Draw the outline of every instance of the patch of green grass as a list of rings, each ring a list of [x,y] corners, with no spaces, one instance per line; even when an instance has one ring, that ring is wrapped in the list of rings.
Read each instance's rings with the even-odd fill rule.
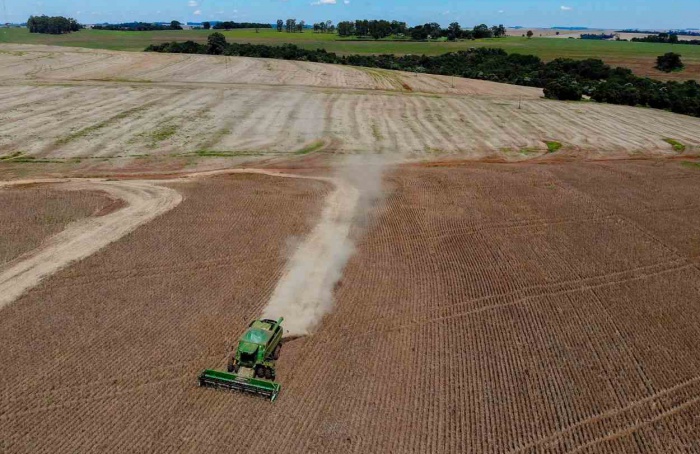
[[[520,153],[525,155],[529,155],[541,153],[542,150],[532,147],[528,147],[520,149]]]
[[[17,158],[20,158],[24,153],[20,151],[18,151],[8,155],[4,155],[0,156],[0,161],[4,161],[13,160]]]
[[[686,150],[686,146],[682,143],[676,140],[669,138],[665,138],[664,141],[673,146],[673,148],[676,152],[681,153],[685,151]]]
[[[94,78],[92,79],[85,79],[90,81],[105,82],[129,83],[136,83],[141,84],[145,83],[149,84],[154,82],[146,79],[137,79],[115,78]]]
[[[161,142],[170,138],[177,132],[178,127],[174,125],[165,125],[151,134],[151,139],[155,142]]]
[[[700,169],[700,162],[686,161],[684,161],[680,164],[686,167],[697,169]]]
[[[375,140],[379,141],[383,140],[383,137],[377,125],[373,123],[372,126],[372,133],[375,139]]]
[[[17,151],[7,155],[0,156],[0,162],[23,163],[59,163],[64,161],[62,160],[51,159],[43,158],[38,158],[33,156],[29,156],[25,153],[21,151]]]
[[[552,141],[545,141],[549,153],[554,153],[560,150],[563,146],[560,142]]]
[[[129,117],[149,108],[152,103],[148,103],[148,104],[130,109],[122,112],[94,125],[87,127],[61,138],[56,141],[54,145],[62,146],[98,131],[116,122]]]
[[[225,151],[203,150],[199,150],[189,153],[182,153],[175,156],[188,157],[229,157],[252,156],[261,156],[264,154],[260,152],[248,151]]]
[[[317,151],[321,149],[326,145],[324,141],[320,140],[319,140],[301,149],[294,152],[295,155],[304,155]]]

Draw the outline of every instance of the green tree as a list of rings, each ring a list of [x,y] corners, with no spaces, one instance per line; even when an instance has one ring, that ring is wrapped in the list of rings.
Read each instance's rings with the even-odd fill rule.
[[[453,40],[460,38],[462,35],[462,29],[459,23],[458,22],[454,22],[450,24],[449,25],[447,29],[448,33],[448,39]]]
[[[657,63],[656,68],[662,71],[667,72],[678,71],[683,69],[684,65],[681,59],[681,55],[676,53],[670,52],[658,57],[657,58]]]
[[[203,22],[203,24],[202,25],[205,30],[207,30],[211,29],[211,23],[209,22]]]
[[[474,39],[489,38],[493,37],[493,33],[491,29],[485,24],[481,24],[474,27],[472,32],[473,34]]]
[[[505,25],[501,24],[497,26],[493,26],[492,29],[493,36],[497,38],[506,36],[506,30]]]
[[[533,37],[534,33],[533,34],[532,30],[528,30],[528,32],[526,34],[527,38],[529,39]]]
[[[214,55],[222,55],[228,44],[225,37],[222,33],[216,32],[208,36],[207,54]]]
[[[278,19],[276,24],[278,33],[279,32],[282,32],[284,27],[284,22],[282,19]]]
[[[182,27],[180,22],[176,20],[174,20],[172,21],[170,26],[172,30],[182,30]]]
[[[550,99],[579,101],[582,98],[583,92],[582,88],[574,78],[569,76],[563,76],[553,80],[549,81],[544,88],[544,93],[545,97]]]
[[[61,34],[75,32],[83,28],[76,20],[63,17],[62,16],[50,17],[44,15],[40,16],[31,16],[26,23],[30,33]]]

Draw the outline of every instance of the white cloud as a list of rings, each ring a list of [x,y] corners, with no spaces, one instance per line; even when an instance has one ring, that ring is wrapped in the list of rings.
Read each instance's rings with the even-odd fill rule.
[[[504,12],[504,10],[499,10],[498,12],[499,14],[503,14]]]
[[[569,11],[573,10],[573,7],[567,6],[562,5],[561,8],[562,11]]]
[[[197,10],[192,13],[195,15],[201,15],[201,10]]]
[[[191,0],[188,2],[188,6],[191,7],[197,7],[198,5],[197,1]]]
[[[350,0],[345,0],[342,2],[346,5],[349,5],[350,4]]]
[[[325,5],[332,4],[336,4],[337,2],[337,0],[319,0],[315,2],[312,2],[311,4],[312,6]]]

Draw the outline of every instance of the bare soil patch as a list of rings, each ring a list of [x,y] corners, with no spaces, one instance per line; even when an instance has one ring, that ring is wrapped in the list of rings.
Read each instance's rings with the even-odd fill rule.
[[[65,191],[58,188],[38,185],[18,188],[0,188],[0,266],[1,266],[38,247],[49,237],[60,232],[70,223],[92,216],[98,216],[118,203],[105,193],[97,191]]]
[[[161,450],[174,438],[161,422],[169,414],[188,415],[170,406],[183,397],[195,406],[217,393],[201,393],[195,385],[197,372],[205,367],[224,366],[227,347],[239,334],[238,329],[260,313],[281,274],[294,238],[302,238],[312,227],[330,186],[323,182],[256,175],[236,175],[176,184],[186,198],[180,206],[96,254],[51,277],[2,312],[0,334],[11,346],[0,353],[5,370],[0,378],[0,436],[7,451],[88,450],[97,443],[101,449],[118,450],[130,443],[142,450]],[[141,392],[154,393],[170,402],[164,406],[146,397]],[[79,422],[64,412],[91,415]],[[153,437],[148,427],[161,432],[166,438]],[[156,417],[148,411],[160,407],[161,416]]]
[[[99,190],[110,194],[113,199],[109,205],[105,204],[104,209],[112,213],[67,224],[64,229],[48,239],[39,247],[0,268],[0,308],[14,301],[27,290],[37,285],[41,280],[74,262],[89,256],[100,249],[119,239],[145,223],[170,210],[182,200],[181,195],[174,190],[142,181],[111,182],[107,181],[78,181],[65,182],[61,188],[71,190]],[[121,210],[116,210],[117,206],[122,204],[126,207]],[[121,203],[115,203],[114,199],[121,199]]]
[[[594,452],[691,452],[698,447],[700,403],[700,351],[695,340],[700,334],[700,221],[696,194],[700,172],[676,163],[572,163],[550,164],[476,164],[399,167],[386,178],[387,201],[373,212],[367,230],[358,231],[357,250],[335,292],[336,305],[315,334],[285,343],[278,374],[284,388],[277,403],[196,387],[196,374],[205,367],[224,367],[226,349],[265,305],[284,269],[290,238],[309,234],[330,187],[321,182],[254,175],[221,176],[177,184],[186,199],[179,207],[90,258],[59,273],[4,310],[0,323],[0,343],[14,347],[0,351],[7,372],[0,375],[0,436],[9,452],[109,450],[197,451],[215,449],[255,450],[260,444],[248,435],[261,427],[274,427],[265,440],[270,449],[288,452],[555,452],[579,450]]]

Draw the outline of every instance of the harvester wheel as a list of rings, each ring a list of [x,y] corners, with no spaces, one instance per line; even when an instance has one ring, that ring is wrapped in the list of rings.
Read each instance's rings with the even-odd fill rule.
[[[264,378],[265,374],[265,367],[260,365],[261,366],[257,366],[255,370],[255,374],[257,377]]]
[[[269,380],[272,378],[272,369],[270,368],[265,368],[265,378]]]
[[[235,368],[233,361],[233,357],[229,358],[227,369],[229,373],[234,372]]]
[[[278,360],[280,356],[281,348],[281,344],[278,344],[273,353],[273,358],[274,360]]]

